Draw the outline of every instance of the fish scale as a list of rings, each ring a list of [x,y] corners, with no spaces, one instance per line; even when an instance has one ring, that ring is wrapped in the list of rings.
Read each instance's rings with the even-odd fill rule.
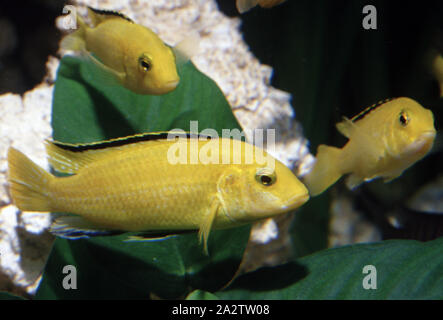
[[[196,176],[201,176],[198,183],[177,185],[177,179],[173,188],[168,188],[164,186],[168,181],[161,181],[163,177],[162,170],[156,166],[152,168],[149,164],[136,168],[130,167],[137,164],[138,159],[134,159],[118,170],[110,171],[105,167],[100,171],[95,169],[103,164],[98,163],[87,169],[76,177],[76,181],[60,180],[58,184],[54,185],[55,190],[68,190],[72,194],[79,194],[80,198],[90,200],[83,205],[76,202],[64,203],[54,203],[55,211],[72,212],[76,211],[80,213],[101,225],[112,225],[114,221],[119,221],[119,226],[129,230],[142,230],[154,225],[164,228],[175,223],[182,224],[190,224],[194,227],[199,226],[195,219],[181,215],[188,206],[200,207],[203,203],[200,195],[204,194],[202,186],[204,178],[199,171]],[[85,186],[101,179],[107,171],[106,180],[102,182],[110,187],[100,190],[88,190]],[[187,176],[195,176],[193,166],[184,166],[179,169],[182,180]],[[100,201],[94,200],[98,197],[102,197],[106,195],[113,197],[113,201],[103,206]],[[160,214],[164,211],[172,211],[176,211],[177,215],[170,215]],[[126,216],[123,220],[116,212],[121,212]],[[215,191],[215,187],[211,190],[206,188],[206,193]],[[110,212],[109,215],[102,215],[103,210]],[[53,191],[56,199],[58,197],[57,191]],[[172,186],[172,180],[168,184]],[[116,182],[111,185],[112,180]],[[161,210],[155,209],[159,206]]]

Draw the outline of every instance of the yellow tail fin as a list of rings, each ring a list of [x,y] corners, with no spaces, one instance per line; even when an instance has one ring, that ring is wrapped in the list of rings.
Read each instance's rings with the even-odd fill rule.
[[[343,174],[340,168],[340,159],[341,149],[324,145],[320,145],[318,148],[315,165],[311,172],[306,176],[305,181],[311,196],[315,196],[320,194],[323,192],[339,179]]]
[[[252,8],[256,6],[258,4],[258,0],[237,0],[236,3],[237,9],[241,14],[248,11]]]
[[[83,20],[78,14],[77,17],[77,26],[78,26],[77,30],[65,36],[62,40],[60,44],[60,47],[65,50],[70,50],[74,51],[83,52],[86,50],[85,35],[86,37],[86,30],[88,27]]]
[[[34,163],[19,151],[11,147],[8,152],[8,165],[9,169],[8,176],[8,180],[10,188],[10,192],[14,203],[21,211],[51,211],[48,186],[51,179],[55,179],[56,178]]]

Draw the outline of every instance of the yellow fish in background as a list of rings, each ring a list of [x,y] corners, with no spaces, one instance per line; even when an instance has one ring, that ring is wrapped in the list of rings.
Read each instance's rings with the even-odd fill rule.
[[[88,15],[93,27],[89,27],[78,14],[77,19],[78,30],[64,37],[61,43],[61,48],[79,52],[99,66],[104,75],[103,79],[109,78],[117,80],[119,84],[136,93],[141,94],[161,95],[170,92],[176,88],[180,80],[177,72],[176,61],[176,56],[184,62],[192,50],[197,50],[198,44],[195,37],[184,40],[173,49],[165,44],[153,31],[132,21],[120,13],[109,11],[104,11],[88,8]]]
[[[425,156],[432,147],[436,133],[433,115],[430,110],[424,108],[415,101],[409,98],[402,97],[381,102],[368,108],[350,120],[346,118],[341,122],[337,124],[337,130],[350,140],[342,149],[324,145],[319,145],[316,157],[316,162],[312,170],[304,180],[312,196],[321,194],[343,175],[350,174],[347,180],[347,185],[351,190],[363,182],[379,177],[383,178],[387,182],[401,175],[403,171]]]
[[[75,145],[48,141],[46,145],[50,164],[56,171],[74,174],[67,177],[55,177],[38,166],[14,148],[10,148],[8,154],[9,173],[8,178],[12,198],[16,206],[22,211],[43,211],[72,213],[76,215],[62,216],[56,219],[51,231],[60,237],[75,237],[105,233],[113,230],[126,231],[147,231],[170,234],[185,230],[198,230],[206,252],[206,244],[211,229],[228,228],[281,214],[295,209],[305,203],[309,198],[307,189],[287,167],[264,152],[265,156],[275,161],[273,165],[259,164],[256,157],[256,147],[240,141],[222,138],[205,141],[184,133],[177,140],[167,140],[167,133],[150,133],[89,144]],[[206,152],[211,145],[220,163],[192,163],[191,152],[185,154],[186,163],[171,161],[177,147],[192,150],[193,142],[199,153]],[[254,155],[248,163],[246,154]],[[243,152],[233,146],[241,146]],[[222,162],[223,156],[230,160]]]
[[[236,5],[239,12],[239,13],[243,13],[248,11],[254,7],[258,5],[263,8],[270,8],[277,5],[282,3],[287,0],[236,0]]]
[[[434,75],[438,82],[440,91],[440,96],[442,99],[443,95],[443,59],[442,54],[438,53],[436,53],[432,62],[432,71]]]

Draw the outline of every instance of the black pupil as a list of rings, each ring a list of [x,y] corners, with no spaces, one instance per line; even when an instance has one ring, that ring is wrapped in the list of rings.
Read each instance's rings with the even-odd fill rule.
[[[146,70],[149,70],[150,68],[150,64],[147,62],[143,60],[141,62],[142,67]]]
[[[402,125],[406,125],[407,123],[407,117],[403,114],[401,114],[400,117],[400,121]]]
[[[261,175],[261,180],[262,184],[267,185],[271,184],[272,180],[269,176],[263,175],[262,177]]]

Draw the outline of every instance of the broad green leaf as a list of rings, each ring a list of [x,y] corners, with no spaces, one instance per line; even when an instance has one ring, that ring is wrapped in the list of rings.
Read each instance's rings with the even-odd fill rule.
[[[58,238],[49,257],[42,282],[37,293],[37,298],[44,299],[123,298],[183,298],[194,289],[213,291],[218,290],[232,278],[238,268],[249,235],[250,225],[238,228],[212,231],[208,240],[209,256],[204,254],[196,233],[187,234],[160,241],[140,242],[123,242],[129,235],[101,237],[70,241]],[[190,121],[198,120],[198,131],[208,128],[215,129],[221,135],[221,129],[240,128],[224,96],[215,83],[196,69],[190,62],[179,70],[181,81],[176,90],[164,96],[149,96],[137,95],[122,87],[109,87],[100,82],[94,65],[72,57],[66,57],[61,60],[54,91],[52,122],[54,139],[69,143],[89,142],[118,137],[144,132],[164,131],[176,128],[190,131]],[[63,286],[63,279],[69,282],[69,274],[63,274],[62,270],[65,265],[72,265],[76,267],[77,289],[66,290]]]
[[[215,295],[209,292],[201,290],[195,290],[189,294],[186,298],[186,300],[218,300],[219,298]]]
[[[373,299],[443,299],[443,237],[433,241],[424,243],[411,240],[391,240],[373,244],[362,244],[326,250],[302,258],[274,268],[263,268],[238,278],[224,291],[214,293],[221,299]],[[374,273],[363,274],[363,270],[366,265],[373,265],[376,270],[376,289],[367,289],[363,287],[364,279]]]
[[[60,298],[67,299],[130,298],[147,299],[155,297],[166,298],[183,298],[193,287],[211,291],[219,289],[232,278],[237,268],[249,234],[249,227],[242,227],[228,233],[224,231],[212,231],[208,245],[210,253],[209,257],[204,254],[195,233],[175,237],[168,240],[137,243],[126,242],[128,235],[75,240],[57,239],[46,267],[44,276],[36,297],[40,299],[55,299]],[[76,267],[76,277],[77,289],[66,290],[63,286],[63,280],[71,273],[63,274],[64,265],[71,265]]]
[[[12,294],[7,292],[0,292],[0,300],[26,300],[25,298],[18,296]]]

